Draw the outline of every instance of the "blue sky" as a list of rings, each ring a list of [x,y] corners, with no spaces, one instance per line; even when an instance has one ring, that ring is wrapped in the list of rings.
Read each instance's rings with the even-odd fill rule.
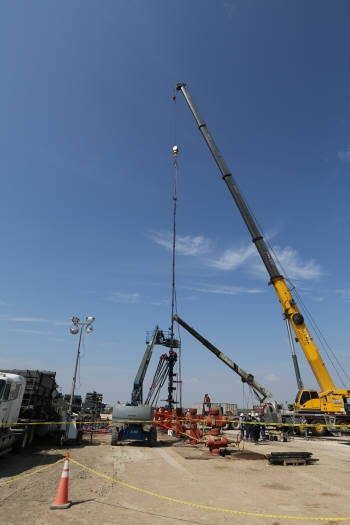
[[[1,103],[0,141],[2,182],[0,196],[1,275],[0,312],[2,367],[54,369],[64,392],[70,389],[77,340],[68,333],[70,316],[96,315],[95,332],[84,340],[79,389],[82,394],[93,389],[103,392],[108,402],[128,399],[136,370],[144,350],[144,334],[158,324],[164,329],[169,327],[171,254],[168,248],[172,214],[174,83],[184,80],[259,223],[333,349],[349,373],[348,317],[350,296],[349,261],[350,118],[349,3],[345,1],[182,1],[21,1],[3,1],[0,25]],[[296,389],[286,332],[278,300],[254,251],[247,232],[181,94],[176,103],[179,156],[177,290],[179,315],[256,377],[280,400],[293,400]],[[200,401],[207,392],[217,401],[243,402],[242,384],[224,365],[182,331],[183,355],[183,392],[185,404]],[[312,388],[316,384],[298,347],[304,382]],[[151,377],[161,349],[157,349],[147,378]]]

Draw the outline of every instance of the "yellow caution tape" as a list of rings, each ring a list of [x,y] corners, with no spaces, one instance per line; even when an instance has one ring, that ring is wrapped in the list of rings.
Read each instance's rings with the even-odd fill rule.
[[[322,521],[350,521],[350,517],[320,517],[298,516],[292,516],[272,514],[267,514],[234,510],[198,504],[179,499],[166,496],[137,487],[127,483],[116,480],[114,478],[98,472],[93,469],[82,464],[74,459],[70,458],[70,461],[84,469],[100,477],[117,484],[144,494],[168,501],[184,505],[201,509],[237,515],[260,517],[266,518],[281,519],[299,520]]]
[[[199,424],[201,424],[203,420],[198,419],[194,420],[186,418],[187,419],[173,419],[151,420],[122,420],[114,421],[110,420],[92,421],[46,421],[24,422],[20,422],[12,423],[11,426],[19,425],[23,426],[38,425],[60,425],[79,424],[88,426],[94,424],[121,424],[144,423],[157,423],[157,427],[165,423],[174,422],[193,422]],[[245,421],[241,422],[237,419],[227,420],[221,420],[218,418],[214,418],[218,421],[225,421],[225,423],[238,423],[245,425],[277,426],[279,427],[283,426],[290,427],[306,427],[310,428],[315,427],[322,427],[326,428],[330,427],[344,429],[350,429],[350,424],[340,423],[342,424],[324,423],[293,423],[271,422],[265,422]],[[8,423],[0,423],[0,426],[8,426]]]
[[[237,515],[259,517],[264,518],[283,519],[298,520],[321,521],[350,521],[350,517],[321,517],[299,516],[293,516],[272,514],[268,514],[227,509],[194,503],[179,499],[166,496],[134,486],[128,483],[122,482],[95,470],[77,461],[70,457],[68,460],[89,472],[90,472],[102,478],[132,490],[164,500],[200,509]],[[29,477],[48,469],[64,461],[67,458],[65,457],[49,465],[47,465],[33,472],[19,476],[13,478],[4,482],[0,482],[0,486],[12,483],[19,480]]]
[[[9,480],[1,482],[0,481],[0,486],[3,485],[9,484],[14,482],[34,475],[50,468],[62,462],[66,459],[64,456],[63,458],[51,464],[45,466],[33,472],[26,474],[14,477]]]

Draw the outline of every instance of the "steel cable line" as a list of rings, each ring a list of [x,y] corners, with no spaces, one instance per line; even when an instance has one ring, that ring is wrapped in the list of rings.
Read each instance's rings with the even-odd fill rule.
[[[298,301],[302,306],[309,321],[315,332],[320,345],[329,359],[329,361],[343,386],[345,387],[344,377],[345,379],[350,382],[350,378],[332,348],[329,344],[317,323],[314,319],[310,311],[307,307],[296,287],[296,286],[288,276],[288,275],[269,240],[265,235],[264,231],[254,213],[250,208],[247,200],[243,192],[240,190],[249,211],[253,217],[257,225],[276,261],[281,270],[281,274],[285,277],[286,281],[291,285],[291,291],[293,290],[298,299]],[[343,379],[338,371],[341,371],[344,376]],[[334,359],[340,369],[338,369],[333,360]],[[334,357],[332,358],[330,354]]]

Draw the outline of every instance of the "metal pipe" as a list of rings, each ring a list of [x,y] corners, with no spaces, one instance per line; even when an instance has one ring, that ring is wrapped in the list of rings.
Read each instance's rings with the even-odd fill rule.
[[[250,386],[261,403],[264,403],[273,396],[270,392],[269,392],[261,385],[255,380],[253,375],[246,372],[242,369],[228,357],[211,343],[206,339],[200,335],[197,331],[176,315],[175,314],[174,319],[194,337],[198,340],[207,348],[230,368],[241,377],[243,382],[245,382]]]
[[[303,382],[301,376],[297,357],[296,353],[290,325],[290,322],[288,318],[286,318],[286,324],[290,343],[292,354],[292,358],[295,372],[297,381],[298,389],[303,391],[304,387]]]
[[[82,324],[80,329],[80,333],[79,338],[78,347],[75,365],[74,376],[73,375],[72,391],[69,406],[68,412],[70,416],[71,417],[72,417],[73,409],[73,401],[75,388],[77,372],[79,362],[80,352],[80,348],[82,336],[83,324]]]
[[[175,89],[182,92],[205,140],[209,148],[211,153],[219,168],[223,178],[235,202],[250,233],[258,251],[272,280],[281,276],[264,240],[262,235],[257,226],[245,202],[235,181],[219,151],[213,138],[208,130],[206,125],[202,119],[189,93],[185,83],[178,83]]]

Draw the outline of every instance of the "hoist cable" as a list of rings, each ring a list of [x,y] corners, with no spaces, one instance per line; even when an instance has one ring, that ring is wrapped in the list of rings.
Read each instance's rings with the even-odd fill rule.
[[[329,353],[331,353],[339,368],[343,374],[345,379],[350,382],[350,378],[337,356],[327,341],[321,330],[313,318],[311,313],[302,299],[299,292],[295,288],[295,294],[298,298],[298,300],[301,304],[312,326],[320,343],[333,367],[340,381],[345,389],[345,381],[340,375],[339,371]]]
[[[179,348],[178,369],[178,376],[179,394],[180,408],[182,408],[182,369],[181,365],[182,349],[182,345],[180,328],[179,324],[177,324],[177,328],[179,344]],[[178,315],[177,299],[176,290],[175,291],[175,305],[176,315]]]
[[[169,367],[168,360],[163,358],[163,356],[161,356],[155,373],[149,391],[145,404],[151,404],[152,407],[154,403],[149,401],[153,398],[153,402],[157,393],[163,386],[167,376]]]
[[[176,259],[176,223],[177,201],[177,191],[178,169],[178,164],[177,160],[178,152],[178,148],[176,143],[177,135],[176,106],[176,96],[175,93],[173,97],[174,105],[174,129],[173,127],[174,134],[173,159],[174,172],[173,195],[173,228],[172,251],[172,278],[171,301],[171,333],[170,333],[172,344],[174,340],[174,318],[175,310],[177,314],[176,285],[175,279]],[[176,393],[176,402],[178,399],[178,390],[180,390],[180,407],[182,407],[181,361],[181,342],[179,348],[178,370],[179,370],[177,378],[178,379]],[[174,349],[172,345],[171,350]]]
[[[291,285],[291,290],[293,290],[298,299],[298,302],[302,305],[307,317],[316,333],[316,336],[322,348],[325,352],[329,361],[343,386],[345,387],[344,379],[340,375],[339,368],[347,381],[350,381],[350,378],[334,351],[327,341],[321,330],[312,316],[310,311],[305,304],[296,288],[295,284],[292,282],[278,257],[275,251],[265,234],[255,215],[249,206],[243,192],[240,190],[242,195],[245,200],[248,209],[255,221],[261,233],[264,237],[268,247],[287,282]],[[338,364],[339,370],[335,364],[334,361]],[[332,358],[330,354],[334,357]]]

